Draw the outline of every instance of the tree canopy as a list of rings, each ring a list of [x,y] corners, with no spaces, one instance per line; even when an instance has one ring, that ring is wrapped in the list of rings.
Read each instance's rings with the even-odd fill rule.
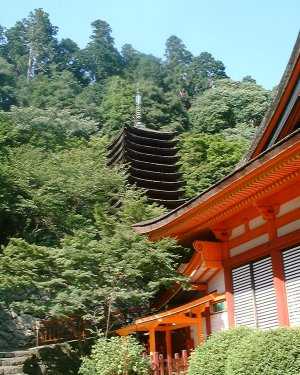
[[[189,250],[178,247],[173,240],[167,239],[154,243],[136,234],[131,227],[133,223],[154,217],[164,212],[164,208],[149,204],[144,193],[126,183],[126,167],[108,168],[105,155],[108,142],[124,126],[132,124],[135,110],[134,97],[138,87],[143,96],[142,119],[145,126],[157,130],[174,130],[178,132],[183,177],[186,183],[186,197],[192,197],[227,175],[240,160],[267,108],[272,95],[248,75],[238,82],[229,78],[224,63],[205,50],[194,56],[178,36],[172,35],[167,39],[164,59],[136,50],[129,42],[119,51],[114,42],[112,29],[106,21],[97,19],[93,22],[89,42],[82,49],[70,38],[58,39],[58,27],[51,23],[50,16],[42,9],[37,9],[8,29],[0,25],[0,241],[0,302],[6,307],[29,313],[38,317],[48,317],[78,315],[114,322],[110,315],[112,308],[120,321],[126,321],[148,309],[150,301],[158,290],[178,279],[177,266]]]

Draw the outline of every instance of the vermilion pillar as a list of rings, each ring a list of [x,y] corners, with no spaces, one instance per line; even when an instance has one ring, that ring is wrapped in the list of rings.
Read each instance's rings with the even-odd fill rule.
[[[155,328],[151,328],[149,331],[149,343],[150,355],[155,353],[156,352],[156,348],[155,333]]]
[[[167,355],[168,373],[170,375],[172,375],[172,336],[172,332],[169,330],[165,332],[166,346]]]
[[[233,293],[232,276],[231,269],[230,269],[226,267],[224,269],[225,283],[225,287],[226,291],[225,293],[227,309],[228,319],[229,328],[233,328],[235,326],[234,311],[234,302]]]
[[[276,297],[277,305],[278,317],[278,321],[280,326],[289,326],[289,320],[287,302],[286,292],[285,288],[284,273],[282,255],[280,251],[272,250],[271,254],[273,273],[273,280]]]

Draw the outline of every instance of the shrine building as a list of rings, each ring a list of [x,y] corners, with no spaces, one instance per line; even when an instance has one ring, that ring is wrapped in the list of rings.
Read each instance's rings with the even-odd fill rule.
[[[136,232],[146,235],[154,242],[164,237],[174,237],[180,244],[194,249],[193,255],[187,263],[181,265],[177,271],[189,278],[193,291],[184,291],[177,284],[160,296],[157,307],[157,314],[138,319],[131,324],[118,330],[118,334],[123,335],[139,332],[148,338],[150,353],[163,352],[170,356],[176,351],[183,349],[189,349],[202,342],[213,332],[239,326],[244,326],[265,329],[281,326],[300,326],[300,320],[300,53],[300,36],[299,36],[281,81],[275,98],[263,120],[247,155],[232,173],[199,195],[160,217],[134,225]],[[179,200],[178,195],[174,194],[172,200]],[[163,170],[159,173],[177,173]],[[174,191],[180,186],[176,184]],[[143,178],[141,174],[137,178]]]

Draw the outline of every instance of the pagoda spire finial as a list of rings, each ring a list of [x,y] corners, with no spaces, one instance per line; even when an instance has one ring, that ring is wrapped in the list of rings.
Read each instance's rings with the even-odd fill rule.
[[[135,99],[136,108],[135,119],[135,126],[138,127],[144,127],[144,126],[142,122],[142,96],[139,89],[139,85],[137,85],[137,89]]]

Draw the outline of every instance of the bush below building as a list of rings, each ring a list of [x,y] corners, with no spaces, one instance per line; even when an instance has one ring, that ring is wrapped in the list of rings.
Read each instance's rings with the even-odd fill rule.
[[[264,374],[269,375],[300,375],[300,329],[294,329],[282,328],[266,331],[253,330],[244,328],[239,328],[214,334],[208,339],[205,345],[197,347],[191,357],[188,375],[260,375]]]

